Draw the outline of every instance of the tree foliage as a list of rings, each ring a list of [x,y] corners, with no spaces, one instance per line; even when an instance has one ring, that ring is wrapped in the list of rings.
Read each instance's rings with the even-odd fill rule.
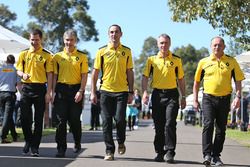
[[[0,25],[2,25],[2,26],[7,28],[11,28],[10,25],[11,22],[16,20],[17,17],[15,13],[11,12],[8,8],[8,6],[3,5],[5,4],[0,4],[0,14],[1,12],[0,17]]]
[[[140,89],[141,87],[141,79],[143,72],[144,67],[147,59],[148,57],[154,55],[158,52],[157,41],[156,39],[152,37],[148,37],[144,42],[142,52],[139,56],[137,60],[136,58],[134,64],[135,76],[135,88]]]
[[[213,28],[217,28],[221,31],[222,35],[226,34],[233,38],[242,43],[244,48],[250,49],[250,38],[249,34],[250,28],[250,0],[195,0],[197,1],[189,0],[168,0],[168,4],[170,9],[173,13],[172,20],[178,22],[185,22],[190,23],[194,20],[197,20],[198,18],[202,18],[206,20],[211,24]]]
[[[186,89],[186,94],[191,94],[193,85],[195,72],[197,67],[197,65],[200,59],[204,57],[209,55],[209,53],[208,49],[204,48],[197,50],[191,45],[189,44],[188,46],[184,47],[185,46],[175,48],[173,52],[177,55],[181,57],[183,65],[184,73],[185,73]]]
[[[236,56],[244,52],[244,50],[241,46],[240,48],[241,44],[231,39],[230,40],[227,44],[226,48],[225,53],[231,56]]]
[[[46,43],[51,51],[62,49],[63,45],[63,34],[66,30],[71,28],[75,29],[78,33],[79,39],[86,41],[93,39],[94,41],[98,41],[98,33],[95,27],[95,23],[92,19],[87,13],[87,11],[89,8],[87,0],[69,0],[65,1],[59,0],[29,0],[30,11],[27,13],[37,21],[29,23],[29,28],[39,27],[45,32],[46,36]]]

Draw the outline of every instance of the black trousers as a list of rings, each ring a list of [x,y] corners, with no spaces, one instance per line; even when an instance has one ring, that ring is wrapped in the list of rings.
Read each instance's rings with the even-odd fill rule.
[[[101,109],[100,104],[91,104],[91,121],[90,119],[91,123],[91,128],[96,128],[100,126],[100,121],[99,116],[100,118],[100,113]]]
[[[176,89],[170,89],[164,90],[154,89],[152,93],[152,117],[154,121],[155,128],[155,132],[154,145],[156,153],[163,154],[168,151],[173,155],[175,155],[176,141],[176,126],[177,124],[176,119],[178,114],[179,104],[179,97],[178,90]],[[165,145],[165,150],[164,148]]]
[[[62,84],[58,83],[56,86],[56,91],[55,89],[56,94],[54,102],[54,107],[52,111],[56,113],[57,123],[56,127],[57,127],[55,139],[57,143],[57,147],[58,151],[60,149],[66,151],[67,147],[67,122],[69,123],[73,136],[76,145],[81,143],[82,129],[80,117],[82,112],[82,101],[76,103],[74,98],[80,87],[80,84],[72,85]]]
[[[1,139],[6,139],[10,129],[11,131],[12,138],[17,136],[16,130],[15,132],[15,127],[13,118],[13,114],[16,97],[15,92],[0,92],[0,107],[3,113],[2,131],[1,132]]]
[[[134,115],[135,116],[129,115],[128,118],[128,126],[130,130],[133,129],[134,126],[136,121],[136,116]]]
[[[202,143],[202,148],[203,154],[204,156],[208,154],[214,156],[219,156],[223,149],[223,145],[225,140],[225,134],[228,114],[230,110],[230,101],[231,95],[226,96],[222,97],[218,97],[206,94],[203,94],[202,104],[203,116],[203,122]],[[213,138],[214,126],[216,127],[214,141]]]
[[[125,136],[126,130],[126,108],[127,104],[128,94],[127,92],[113,93],[114,92],[101,91],[101,99],[100,97],[101,111],[102,123],[104,140],[106,147],[106,153],[114,153],[115,151],[115,145],[114,143],[112,129],[113,131],[113,118],[115,119],[117,132],[116,136],[118,144],[121,144],[125,142],[126,134]]]
[[[21,97],[21,107],[20,105],[21,111],[21,123],[24,136],[26,142],[30,144],[31,148],[33,148],[38,149],[41,141],[43,125],[43,120],[45,108],[45,103],[46,85],[44,84],[38,84],[34,83],[28,84],[24,83],[22,89],[23,93]],[[34,130],[32,130],[33,118],[32,105],[34,105]]]

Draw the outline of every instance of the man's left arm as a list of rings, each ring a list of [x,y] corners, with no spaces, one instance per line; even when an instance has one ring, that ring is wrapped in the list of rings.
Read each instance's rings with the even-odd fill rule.
[[[51,94],[52,92],[52,88],[53,76],[52,72],[47,72],[47,91],[45,96],[45,100],[47,104],[48,103],[50,102],[52,98]]]
[[[84,97],[85,89],[87,81],[87,78],[88,74],[86,73],[82,73],[81,76],[81,83],[80,88],[76,94],[75,97],[75,101],[76,103],[80,102],[83,98]]]
[[[184,109],[186,107],[186,103],[185,90],[185,81],[184,77],[180,79],[178,79],[179,86],[181,93],[181,109]]]
[[[235,81],[235,85],[236,93],[235,97],[231,105],[232,108],[235,109],[239,108],[240,107],[241,93],[242,88],[241,81]]]
[[[129,91],[132,92],[133,91],[134,81],[134,73],[132,68],[128,69],[127,70],[127,78]]]

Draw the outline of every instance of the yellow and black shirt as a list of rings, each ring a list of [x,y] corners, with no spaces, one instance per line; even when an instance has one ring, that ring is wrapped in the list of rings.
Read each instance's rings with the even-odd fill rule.
[[[172,89],[177,87],[177,83],[176,80],[184,77],[184,73],[182,65],[181,58],[173,54],[169,51],[169,55],[168,56],[164,58],[161,52],[158,52],[158,54],[150,57],[147,60],[145,68],[143,74],[144,76],[149,77],[152,73],[152,81],[151,86],[152,88],[163,89]]]
[[[80,84],[81,82],[81,74],[86,73],[88,73],[88,61],[86,53],[80,51],[76,49],[71,53],[67,53],[65,49],[64,50],[64,51],[56,53],[54,57],[53,58],[54,69],[54,73],[58,75],[58,79],[57,81],[58,83],[71,84]]]
[[[120,44],[116,50],[114,48],[111,44],[109,44],[99,49],[96,55],[94,66],[95,69],[101,70],[102,74],[101,83],[101,90],[103,90],[111,92],[121,92],[128,91],[128,84],[126,71],[129,69],[133,68],[132,56],[130,48],[127,47]]]
[[[240,81],[244,79],[244,75],[239,66],[239,65],[236,60],[232,57],[228,56],[224,54],[218,62],[217,58],[212,54],[210,56],[205,58],[201,59],[199,63],[196,71],[195,78],[194,78],[196,82],[200,82],[203,78],[204,93],[210,94],[216,96],[225,96],[231,93],[232,91],[232,84],[231,82],[232,78],[236,81]]]
[[[20,53],[19,56],[19,58],[16,67],[17,70],[21,71],[30,75],[30,78],[26,80],[22,80],[23,83],[45,83],[47,82],[47,78],[46,73],[49,72],[53,72],[53,68],[52,57],[51,53],[47,51],[41,47],[39,50],[36,51],[35,52],[33,47],[30,47],[30,49],[25,50]]]

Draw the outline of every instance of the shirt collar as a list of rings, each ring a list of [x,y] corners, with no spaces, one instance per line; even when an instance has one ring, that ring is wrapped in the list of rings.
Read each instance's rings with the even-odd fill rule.
[[[113,49],[114,51],[114,45],[112,43],[108,43],[108,50],[109,50]],[[119,49],[121,47],[121,43],[120,42],[117,49]]]
[[[44,49],[43,48],[41,45],[39,49],[35,51],[35,49],[32,45],[31,47],[30,45],[29,52],[33,53],[31,52],[40,52]]]
[[[209,58],[210,56],[210,60],[217,60],[216,56],[212,53],[213,54],[210,54]],[[221,60],[226,58],[225,54],[224,53],[220,59]]]
[[[74,48],[73,52],[70,53],[73,54],[77,52],[77,50],[78,49]],[[66,48],[64,48],[63,52],[66,54],[68,54],[66,50]]]
[[[162,58],[163,58],[163,56],[162,52],[159,51],[157,55],[157,57]],[[170,51],[168,51],[168,55],[169,56],[165,57],[171,59],[172,57],[172,52]]]

